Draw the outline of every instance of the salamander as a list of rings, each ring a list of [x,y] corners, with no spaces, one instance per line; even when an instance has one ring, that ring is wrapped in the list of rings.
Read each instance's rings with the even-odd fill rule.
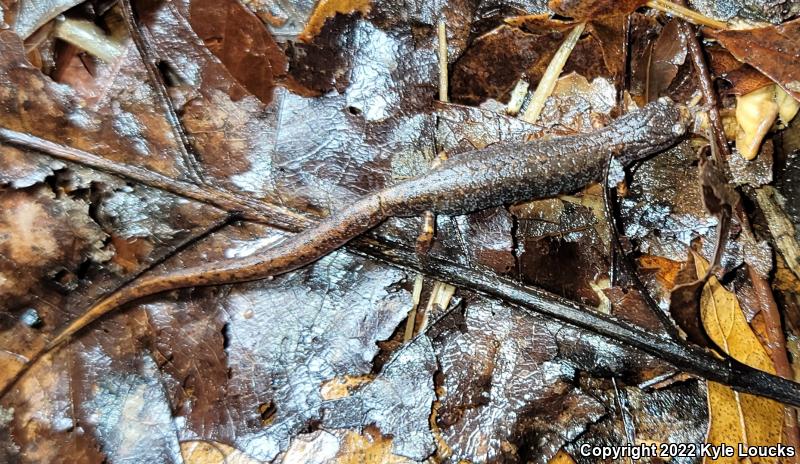
[[[600,180],[611,156],[625,166],[673,146],[688,135],[691,117],[688,109],[664,99],[618,118],[608,126],[590,133],[530,141],[505,141],[463,154],[420,176],[406,180],[365,196],[311,227],[272,247],[244,258],[180,269],[165,275],[147,276],[135,280],[91,306],[86,312],[63,328],[28,365],[67,342],[70,338],[93,321],[125,304],[153,294],[180,288],[246,282],[286,273],[311,263],[339,248],[354,238],[378,225],[389,217],[416,216],[426,211],[450,215],[461,214],[511,203],[575,192],[591,182]]]

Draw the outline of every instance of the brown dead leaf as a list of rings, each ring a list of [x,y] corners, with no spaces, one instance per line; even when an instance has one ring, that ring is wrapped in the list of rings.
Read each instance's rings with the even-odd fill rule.
[[[708,400],[710,420],[707,441],[714,444],[727,443],[743,443],[748,446],[765,445],[775,445],[781,441],[783,424],[783,406],[775,401],[734,391],[728,387],[708,381]],[[701,299],[701,308],[703,324],[710,338],[720,349],[734,358],[752,367],[774,374],[776,369],[770,357],[747,322],[735,294],[726,289],[713,274],[702,290]],[[695,253],[694,260],[697,273],[702,275],[707,272],[708,262]],[[761,463],[778,462],[776,458],[762,458]],[[738,458],[726,458],[720,462],[738,463]]]
[[[712,72],[715,77],[725,80],[730,84],[730,88],[724,89],[725,93],[736,95],[742,95],[746,94],[773,83],[771,79],[751,66],[738,60],[729,52],[720,46],[706,46]]]
[[[599,43],[605,68],[613,75],[618,75],[622,72],[624,65],[623,49],[625,38],[625,25],[626,17],[622,15],[613,15],[594,18],[587,22],[586,33]],[[505,23],[535,34],[540,32],[542,28],[555,27],[565,33],[576,26],[577,21],[563,21],[552,19],[549,15],[540,14],[536,15],[525,15],[506,18]],[[582,46],[577,46],[570,55],[580,55],[585,48],[587,43],[593,43],[584,39]],[[538,73],[539,75],[544,70],[544,66]],[[573,66],[573,70],[580,71]]]
[[[704,282],[702,278],[705,274],[699,275],[694,262],[696,254],[690,251],[686,262],[682,264],[680,269],[675,276],[675,286],[671,289],[670,298],[670,315],[676,323],[685,333],[689,341],[703,347],[710,346],[711,342],[704,330],[701,318],[700,295]]]
[[[288,66],[286,58],[260,19],[237,0],[195,0],[190,3],[190,14],[189,18],[191,26],[208,48],[225,66],[233,77],[251,93],[265,103],[270,103],[275,84],[286,76]]]
[[[569,27],[560,22],[551,22],[543,19],[536,22],[536,29],[523,30],[505,25],[497,28],[477,38],[453,65],[450,83],[451,97],[455,102],[477,104],[488,98],[502,100],[507,97],[516,83],[527,69],[534,68],[544,70],[563,38],[562,32]],[[535,81],[541,76],[540,72]]]
[[[185,441],[180,443],[181,454],[186,464],[258,464],[262,462],[251,458],[245,454],[227,444],[209,441],[196,440]]]
[[[655,273],[656,280],[666,289],[671,289],[675,286],[677,276],[681,266],[681,263],[660,256],[644,254],[638,258],[638,263],[641,270]]]
[[[310,42],[316,35],[320,33],[327,20],[339,14],[347,15],[351,13],[358,12],[365,15],[369,12],[371,5],[371,0],[321,0],[317,4],[314,10],[308,20],[305,27],[298,37],[298,39],[304,42]]]
[[[663,29],[653,44],[648,74],[646,99],[651,101],[656,99],[669,88],[678,73],[679,67],[685,62],[688,50],[685,36],[680,33],[678,20],[671,20]]]
[[[564,39],[565,33],[573,27],[575,23],[555,20],[537,15],[510,18],[506,24],[498,27],[477,38],[458,60],[454,63],[450,83],[453,102],[477,105],[488,98],[505,101],[520,78],[525,75],[532,85],[538,83],[556,51]],[[600,40],[589,34],[578,41],[564,67],[562,74],[577,73],[589,80],[611,74],[605,64]],[[519,26],[511,28],[510,23]]]
[[[575,460],[566,452],[562,448],[547,464],[575,464]]]
[[[738,59],[753,66],[771,78],[796,99],[800,101],[800,19],[796,19],[780,25],[746,30],[706,31],[710,36],[716,39]]]
[[[581,20],[587,20],[594,19],[605,16],[624,16],[631,13],[638,8],[645,4],[647,0],[624,0],[620,1],[610,0],[550,0],[548,3],[549,8],[559,14]]]

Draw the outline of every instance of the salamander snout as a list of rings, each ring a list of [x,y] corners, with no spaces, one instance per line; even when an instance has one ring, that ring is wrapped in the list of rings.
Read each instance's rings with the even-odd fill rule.
[[[620,133],[625,153],[620,157],[624,164],[645,158],[650,155],[664,150],[674,145],[687,136],[693,116],[686,106],[677,104],[666,98],[661,98],[636,111],[632,112],[625,116],[628,122],[627,126],[634,130]]]

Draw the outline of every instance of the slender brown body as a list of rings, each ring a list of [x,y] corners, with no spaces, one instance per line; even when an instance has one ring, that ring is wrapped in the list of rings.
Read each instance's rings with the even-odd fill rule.
[[[672,146],[686,135],[689,118],[687,110],[665,101],[659,101],[620,118],[607,127],[589,134],[529,142],[502,142],[478,151],[463,154],[426,174],[400,183],[365,197],[313,227],[288,239],[277,246],[241,259],[179,270],[167,275],[140,278],[100,301],[59,333],[44,350],[43,355],[58,346],[95,319],[126,303],[145,296],[177,288],[231,283],[255,280],[291,271],[316,260],[392,216],[415,216],[427,210],[445,214],[461,214],[504,204],[573,192],[591,182],[601,178],[607,159],[612,155],[625,165]]]

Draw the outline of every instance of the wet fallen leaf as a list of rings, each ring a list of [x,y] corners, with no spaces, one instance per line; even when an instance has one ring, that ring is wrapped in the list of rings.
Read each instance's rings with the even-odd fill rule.
[[[250,93],[266,104],[272,100],[274,86],[285,78],[288,67],[286,57],[262,22],[238,1],[231,0],[225,1],[194,0],[190,3],[189,20],[192,28],[203,41],[208,49],[220,60],[235,79]],[[235,100],[242,96],[232,96]]]
[[[753,66],[771,78],[797,100],[800,100],[800,38],[800,18],[779,25],[745,30],[709,31],[708,34],[716,39],[738,59]]]
[[[228,445],[222,443],[194,440],[189,441],[184,441],[180,443],[181,454],[186,464],[258,464],[262,461],[255,460],[238,450]]]
[[[313,12],[308,19],[305,27],[298,37],[299,40],[307,42],[317,35],[322,29],[326,21],[338,14],[346,15],[355,12],[365,14],[369,12],[371,0],[321,0],[316,5]]]
[[[783,426],[783,405],[774,401],[734,391],[728,387],[708,381],[708,398],[710,421],[707,441],[714,444],[727,443],[742,443],[748,446],[773,445],[781,442]],[[747,322],[735,295],[722,286],[715,276],[711,276],[701,292],[701,309],[703,325],[710,339],[724,352],[743,363],[767,372],[774,373],[775,368],[770,357]],[[709,264],[696,254],[694,261],[698,274],[705,274]],[[761,458],[765,462],[778,462],[778,458]],[[734,457],[721,461],[734,463],[738,462],[738,458]]]
[[[575,464],[575,460],[569,454],[562,450],[560,450],[554,457],[549,460],[548,464]]]

